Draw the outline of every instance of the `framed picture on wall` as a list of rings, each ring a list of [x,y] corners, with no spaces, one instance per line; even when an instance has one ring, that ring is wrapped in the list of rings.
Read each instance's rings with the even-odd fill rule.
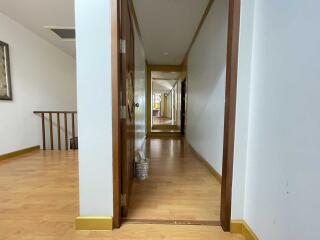
[[[10,70],[9,51],[9,45],[5,43],[0,41],[0,100],[12,100],[12,94],[11,79]]]

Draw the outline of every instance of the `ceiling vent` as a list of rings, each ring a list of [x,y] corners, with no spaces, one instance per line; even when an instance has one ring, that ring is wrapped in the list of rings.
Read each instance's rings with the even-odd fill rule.
[[[62,39],[62,40],[67,41],[71,40],[75,40],[75,30],[74,28],[66,27],[45,27],[54,33]]]

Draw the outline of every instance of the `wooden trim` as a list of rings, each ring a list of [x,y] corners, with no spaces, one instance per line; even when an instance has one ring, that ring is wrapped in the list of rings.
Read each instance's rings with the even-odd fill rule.
[[[77,114],[77,111],[35,111],[32,113],[36,114],[49,113],[55,114],[58,113],[72,113]]]
[[[147,136],[150,136],[152,128],[151,119],[152,121],[151,115],[151,111],[152,105],[151,107],[152,84],[151,73],[152,71],[171,72],[181,72],[182,70],[182,66],[180,65],[147,65],[147,70],[146,89],[147,92],[146,97],[146,108],[147,108],[146,112],[147,116],[146,118],[147,132]]]
[[[49,121],[50,137],[50,142],[51,150],[54,150],[54,144],[53,129],[52,114],[53,113],[49,113]]]
[[[43,112],[41,114],[42,130],[42,138],[43,146],[42,144],[43,150],[46,150],[46,138],[45,123],[45,116]]]
[[[88,216],[86,217],[77,217],[75,222],[76,228],[76,230],[112,230],[113,228],[113,218],[108,216],[103,217],[93,216]]]
[[[69,147],[68,146],[68,119],[66,111],[64,114],[64,122],[65,134],[64,132],[65,138],[65,148],[67,151]]]
[[[146,97],[146,111],[147,115],[146,117],[147,135],[148,137],[151,133],[152,123],[151,125],[152,117],[151,118],[152,110],[151,112],[152,105],[151,101],[152,95],[151,97],[152,91],[152,87],[151,70],[151,66],[149,65],[147,65],[147,71],[146,88],[147,92]]]
[[[34,146],[26,148],[12,152],[1,155],[0,156],[0,160],[4,160],[10,158],[16,157],[21,155],[27,153],[38,150],[40,149],[40,145],[35,145],[37,146]]]
[[[222,180],[222,176],[209,164],[207,160],[206,160],[194,149],[190,143],[187,144],[191,147],[190,148],[194,154],[195,154],[197,159],[201,161],[208,169],[212,175],[216,178],[219,183],[221,184]]]
[[[124,223],[139,224],[156,224],[175,225],[192,225],[211,226],[220,226],[220,222],[218,221],[210,221],[192,220],[166,220],[148,219],[125,219],[124,217],[123,221]]]
[[[119,19],[119,0],[112,0],[112,8],[111,12],[112,16],[112,76],[112,137],[113,159],[113,227],[119,228],[121,223],[121,199],[121,164],[120,155],[121,151],[120,136],[120,108],[119,77],[120,71],[119,42],[120,38],[119,31],[120,24]]]
[[[72,137],[74,140],[75,136],[75,122],[74,113],[72,113],[71,115],[72,119],[71,117],[72,121]]]
[[[235,233],[242,234],[245,238],[247,240],[258,240],[258,238],[257,236],[247,223],[243,220],[232,220],[231,223],[231,227],[230,231],[231,233]]]
[[[238,61],[238,54],[240,22],[240,14],[241,0],[229,0],[228,34],[227,50],[226,79],[225,102],[224,132],[223,159],[221,193],[221,204],[220,219],[222,227],[224,231],[230,231],[231,212],[232,190],[233,164],[234,152],[235,123],[236,113],[236,99],[237,83]]]
[[[214,0],[209,0],[209,1],[205,10],[198,26],[191,42],[189,46],[185,55],[181,64],[182,65],[185,60],[186,60],[189,53],[192,48],[193,45],[197,38],[205,20],[214,2]]]
[[[60,121],[60,113],[57,113],[57,131],[58,145],[58,149],[61,150],[61,136]]]

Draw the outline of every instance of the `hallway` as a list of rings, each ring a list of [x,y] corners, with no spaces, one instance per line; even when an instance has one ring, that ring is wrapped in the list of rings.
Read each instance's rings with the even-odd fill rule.
[[[197,157],[189,145],[181,138],[176,138],[172,139],[164,137],[165,138],[152,138],[147,140],[146,145],[146,157],[150,159],[150,175],[148,179],[144,181],[134,181],[129,209],[129,213],[127,219],[144,220],[160,220],[189,222],[202,222],[203,224],[216,225],[220,218],[220,184],[207,168]]]

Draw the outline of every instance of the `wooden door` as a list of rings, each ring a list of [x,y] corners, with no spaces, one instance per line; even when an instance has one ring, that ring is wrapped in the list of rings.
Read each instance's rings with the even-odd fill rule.
[[[182,80],[181,87],[181,135],[185,135],[185,125],[186,109],[186,80],[184,80],[183,82]]]
[[[120,0],[121,6],[121,26],[120,30],[121,42],[121,65],[120,63],[121,71],[121,102],[120,100],[121,108],[121,137],[122,155],[121,160],[122,176],[121,183],[122,193],[121,197],[122,213],[123,218],[127,215],[132,183],[133,183],[134,171],[135,143],[135,117],[134,110],[135,112],[134,97],[134,32],[132,19],[130,9],[129,0]]]

